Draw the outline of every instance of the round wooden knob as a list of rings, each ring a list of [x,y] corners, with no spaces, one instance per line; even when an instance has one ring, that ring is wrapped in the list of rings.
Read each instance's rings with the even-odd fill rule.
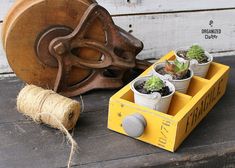
[[[126,117],[125,118],[122,123],[123,128],[126,133],[131,137],[137,138],[141,136],[144,132],[145,128],[147,125],[147,123],[143,115],[136,113],[137,114],[130,115]]]

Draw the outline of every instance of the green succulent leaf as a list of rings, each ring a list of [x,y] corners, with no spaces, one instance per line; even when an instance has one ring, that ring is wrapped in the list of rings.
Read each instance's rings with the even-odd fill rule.
[[[187,74],[190,64],[190,62],[188,61],[184,63],[185,62],[181,62],[177,60],[176,60],[172,63],[171,63],[168,61],[166,61],[165,72],[169,74],[174,78],[172,79],[181,79]]]
[[[154,76],[150,77],[145,83],[144,88],[145,89],[149,92],[152,92],[161,90],[165,85],[163,81],[159,78],[159,77]]]
[[[180,72],[187,71],[189,67],[190,64],[188,60],[186,63],[182,62],[181,62],[176,59],[174,62],[176,68],[175,69],[176,74],[178,72]]]
[[[207,58],[205,54],[205,50],[201,47],[198,45],[192,45],[188,51],[186,57],[187,57],[192,60],[192,59],[196,59],[199,63],[202,62],[206,59],[207,59]]]

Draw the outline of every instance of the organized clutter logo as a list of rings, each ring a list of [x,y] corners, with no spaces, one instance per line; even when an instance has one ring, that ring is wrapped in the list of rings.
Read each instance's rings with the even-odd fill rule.
[[[214,21],[212,20],[210,20],[209,24],[212,28],[213,26]]]
[[[210,39],[215,40],[219,38],[219,36],[222,32],[223,31],[219,28],[216,28],[215,26],[215,22],[212,20],[210,20],[208,26],[208,28],[202,29],[201,32],[203,34],[204,38],[210,40]]]

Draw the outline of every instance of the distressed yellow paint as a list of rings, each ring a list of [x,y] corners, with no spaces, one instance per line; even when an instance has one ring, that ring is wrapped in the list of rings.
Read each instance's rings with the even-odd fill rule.
[[[119,133],[126,135],[121,124],[123,119],[127,116],[136,113],[140,113],[145,117],[147,124],[143,135],[137,139],[169,151],[174,152],[180,145],[183,141],[207,114],[224,94],[226,89],[229,71],[229,67],[224,65],[212,62],[206,79],[194,76],[189,87],[187,94],[176,92],[173,97],[168,113],[166,114],[141,106],[134,104],[134,96],[129,84],[116,93],[115,95],[111,97],[109,105],[108,128]],[[172,51],[158,61],[170,60],[175,58],[174,52]],[[141,76],[147,75],[151,71],[152,67],[149,67]]]

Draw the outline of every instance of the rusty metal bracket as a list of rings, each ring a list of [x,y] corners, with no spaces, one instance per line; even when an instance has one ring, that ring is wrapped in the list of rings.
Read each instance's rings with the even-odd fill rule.
[[[117,88],[123,86],[122,80],[124,73],[130,69],[135,67],[145,70],[150,64],[147,62],[137,60],[136,57],[143,48],[143,43],[119,27],[115,25],[110,15],[107,10],[96,3],[92,3],[88,8],[82,17],[77,27],[72,32],[69,28],[55,27],[49,30],[41,36],[37,45],[37,53],[43,57],[46,64],[52,67],[58,67],[57,77],[55,83],[54,90],[68,96],[73,96],[81,94],[93,89],[102,88]],[[67,82],[68,76],[72,68],[74,67],[91,70],[93,71],[85,80],[73,86],[69,86]],[[97,18],[102,23],[102,27],[105,33],[105,44],[94,39],[86,38],[85,36],[89,28]],[[99,61],[90,60],[74,55],[72,51],[77,48],[87,48],[98,51],[102,55]],[[46,55],[52,55],[55,59],[49,59],[43,56]],[[115,72],[115,75],[107,75],[107,72]],[[49,46],[49,50],[45,49]],[[60,36],[57,34],[63,34]]]

